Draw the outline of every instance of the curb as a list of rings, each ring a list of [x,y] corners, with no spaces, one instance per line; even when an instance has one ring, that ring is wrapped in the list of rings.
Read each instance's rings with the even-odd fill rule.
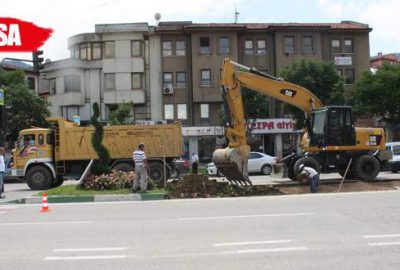
[[[146,194],[138,194],[116,195],[101,195],[79,196],[48,196],[48,203],[56,204],[57,203],[75,203],[96,202],[107,202],[130,201],[141,201],[158,200],[162,200],[166,199],[166,193],[148,193]],[[4,203],[11,204],[42,204],[42,197],[29,197],[31,198],[26,198],[10,201]]]

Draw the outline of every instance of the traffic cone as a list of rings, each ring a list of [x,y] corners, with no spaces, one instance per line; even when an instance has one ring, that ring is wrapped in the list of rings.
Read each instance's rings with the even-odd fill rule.
[[[48,206],[47,195],[47,194],[48,193],[44,192],[42,194],[42,206],[40,212],[49,212],[50,210]]]

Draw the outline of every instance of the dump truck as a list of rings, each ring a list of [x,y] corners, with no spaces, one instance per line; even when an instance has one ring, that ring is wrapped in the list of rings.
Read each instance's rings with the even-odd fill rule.
[[[252,183],[248,177],[247,162],[250,149],[247,140],[246,122],[244,116],[244,111],[241,88],[247,88],[297,107],[304,112],[306,119],[304,127],[304,133],[299,147],[299,151],[283,158],[274,168],[274,172],[296,181],[301,164],[309,166],[322,173],[337,172],[343,175],[347,172],[349,177],[366,181],[374,180],[382,168],[386,167],[387,162],[391,159],[391,153],[385,148],[385,134],[383,128],[366,128],[356,127],[353,112],[351,106],[344,106],[324,105],[322,101],[310,91],[298,85],[287,82],[281,79],[235,62],[225,58],[223,63],[221,81],[222,96],[225,104],[228,126],[225,134],[229,144],[227,148],[216,150],[213,155],[213,160],[217,168],[231,181],[240,184],[247,185]]]
[[[95,129],[91,126],[80,127],[77,123],[67,121],[59,117],[51,117],[46,119],[51,128],[31,128],[20,131],[18,142],[12,152],[13,160],[11,175],[23,179],[32,190],[44,190],[61,185],[65,179],[79,179],[92,161],[99,158],[93,147],[91,140]],[[132,171],[134,166],[132,159],[133,152],[140,143],[144,143],[150,171],[149,176],[158,186],[164,182],[164,172],[167,179],[176,172],[173,160],[180,157],[183,153],[182,136],[182,131],[180,123],[172,124],[146,125],[132,125],[104,126],[104,137],[102,143],[108,149],[111,159],[111,168],[115,170]]]

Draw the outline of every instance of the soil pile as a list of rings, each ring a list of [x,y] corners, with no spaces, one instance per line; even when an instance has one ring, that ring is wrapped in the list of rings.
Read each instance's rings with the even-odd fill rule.
[[[273,187],[264,185],[265,186],[238,186],[225,182],[218,182],[214,179],[210,179],[206,176],[202,175],[191,174],[183,176],[182,179],[173,181],[167,184],[167,188],[170,198],[194,198],[199,197],[203,198],[214,197],[234,197],[245,196],[268,195],[278,195],[282,193],[279,190]]]

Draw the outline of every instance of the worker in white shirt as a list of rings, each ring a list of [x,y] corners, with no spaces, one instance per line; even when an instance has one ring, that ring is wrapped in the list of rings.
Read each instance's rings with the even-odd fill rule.
[[[4,158],[5,148],[1,147],[0,148],[0,198],[4,198],[5,197],[2,193],[4,192],[4,181],[5,167],[5,163]]]
[[[318,186],[320,177],[319,178],[319,174],[314,168],[305,166],[306,165],[302,164],[299,167],[300,171],[299,172],[300,178],[304,181],[310,181],[310,189],[311,193],[316,193],[317,191]]]
[[[191,160],[192,168],[192,172],[193,174],[197,174],[198,172],[198,161],[199,159],[197,154],[193,152],[192,155]]]
[[[135,176],[133,186],[132,188],[134,193],[137,191],[140,184],[141,192],[146,192],[147,190],[147,173],[148,167],[147,158],[144,151],[145,145],[142,143],[138,145],[138,149],[134,151],[133,155],[133,159],[135,166]]]

